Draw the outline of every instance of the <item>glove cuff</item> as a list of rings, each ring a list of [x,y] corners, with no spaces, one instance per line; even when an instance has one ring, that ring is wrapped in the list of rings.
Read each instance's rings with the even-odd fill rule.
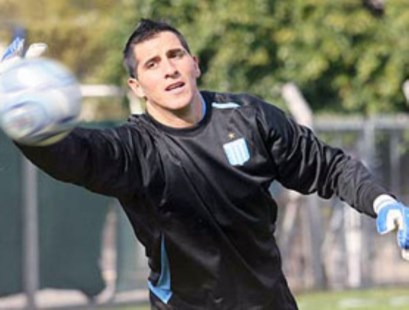
[[[373,203],[373,208],[376,214],[378,214],[380,210],[381,209],[388,204],[397,203],[397,200],[395,199],[391,196],[386,194],[382,194],[375,199]]]

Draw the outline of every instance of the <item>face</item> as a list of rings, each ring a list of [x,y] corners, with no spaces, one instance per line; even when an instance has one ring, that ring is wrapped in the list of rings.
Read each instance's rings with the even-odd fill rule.
[[[197,58],[190,55],[184,48],[176,35],[168,31],[158,33],[158,34],[148,40],[135,45],[134,50],[134,55],[137,64],[136,73],[137,78],[129,78],[128,84],[137,96],[146,100],[146,104],[148,111],[155,118],[172,118],[173,116],[182,115],[194,110],[193,106],[200,103],[200,99],[196,81],[200,74]]]

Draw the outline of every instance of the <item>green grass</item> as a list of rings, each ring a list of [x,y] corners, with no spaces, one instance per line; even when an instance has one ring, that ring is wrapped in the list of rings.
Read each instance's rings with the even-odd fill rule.
[[[334,292],[321,292],[297,294],[296,299],[300,310],[337,310],[339,309],[346,310],[350,309],[355,310],[391,310],[395,309],[400,310],[409,309],[409,288],[401,288],[397,289],[383,289],[361,290]],[[136,306],[134,307],[120,307],[107,310],[150,310],[149,306]]]
[[[385,289],[361,290],[338,292],[309,293],[297,295],[296,297],[300,310],[331,310],[344,309],[367,310],[376,310],[409,309],[409,288],[402,289]]]

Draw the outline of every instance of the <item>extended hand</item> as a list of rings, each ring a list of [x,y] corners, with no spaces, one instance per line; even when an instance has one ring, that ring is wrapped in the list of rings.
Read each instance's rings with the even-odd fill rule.
[[[409,259],[409,208],[398,202],[392,199],[393,200],[386,200],[382,203],[377,206],[376,211],[378,215],[376,220],[377,230],[380,234],[385,234],[389,232],[397,230],[397,241],[399,246],[403,251],[403,255],[405,259]]]
[[[21,60],[23,58],[30,58],[39,57],[43,55],[46,51],[48,47],[46,43],[41,42],[37,42],[32,44],[28,47],[26,51],[24,51],[24,39],[20,38],[21,37],[16,37],[12,42],[6,49],[3,54],[0,61],[0,74],[6,70],[10,67],[17,61]]]
[[[4,55],[0,64],[0,127],[11,139],[22,144],[37,146],[43,146],[55,143],[63,139],[77,124],[81,108],[81,91],[78,81],[70,71],[61,64],[53,60],[45,58],[32,59],[42,55],[48,47],[43,43],[33,43],[24,54],[23,41],[17,38],[9,47]]]

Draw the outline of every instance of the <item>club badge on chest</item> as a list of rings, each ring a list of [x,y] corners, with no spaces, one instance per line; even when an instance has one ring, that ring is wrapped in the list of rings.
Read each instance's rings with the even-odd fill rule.
[[[237,139],[232,141],[224,144],[223,147],[224,151],[229,162],[232,166],[240,166],[247,162],[250,158],[250,154],[246,140],[243,138],[239,138]]]

